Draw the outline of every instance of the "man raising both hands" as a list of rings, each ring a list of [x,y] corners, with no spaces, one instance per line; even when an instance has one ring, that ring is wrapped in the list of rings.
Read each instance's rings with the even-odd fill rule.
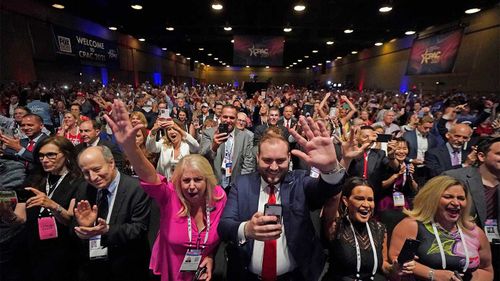
[[[322,207],[326,200],[340,192],[345,173],[336,156],[334,146],[326,129],[322,123],[316,123],[310,118],[301,117],[299,121],[307,138],[301,137],[293,128],[290,132],[304,150],[291,150],[293,154],[321,171],[320,178],[311,178],[305,171],[299,170],[289,171],[290,154],[288,148],[288,142],[279,134],[271,130],[264,134],[259,145],[257,157],[258,171],[250,174],[237,177],[232,184],[226,206],[218,228],[219,236],[228,242],[228,280],[318,280],[323,269],[325,260],[321,244],[315,233],[310,217],[309,212]],[[265,204],[280,204],[282,209],[280,217],[264,214]],[[348,165],[350,161],[347,156],[352,156],[354,141],[343,145],[344,150],[343,165]]]

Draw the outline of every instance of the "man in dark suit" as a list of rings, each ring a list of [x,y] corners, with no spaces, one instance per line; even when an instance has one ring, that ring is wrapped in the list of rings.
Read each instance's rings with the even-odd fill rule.
[[[280,112],[278,108],[273,107],[271,108],[270,108],[268,112],[267,122],[268,123],[257,126],[255,130],[254,131],[254,137],[253,141],[254,147],[254,152],[259,144],[260,140],[265,132],[269,127],[276,127],[281,131],[281,135],[285,138],[284,139],[288,141],[289,134],[287,129],[283,125],[279,125],[278,122],[280,118]]]
[[[477,156],[480,164],[477,168],[472,166],[463,168],[446,171],[444,174],[454,177],[464,183],[472,197],[472,215],[476,220],[477,225],[484,229],[491,244],[493,253],[500,253],[500,245],[497,243],[491,243],[493,238],[500,239],[500,225],[499,227],[500,218],[500,137],[482,140],[478,143]],[[495,276],[499,276],[500,272],[500,255],[492,255],[493,261],[492,261],[495,271]]]
[[[283,114],[282,118],[278,121],[278,125],[281,126],[282,126],[288,129],[293,128],[297,124],[297,120],[294,116],[294,110],[293,106],[289,105],[284,107]]]
[[[112,151],[115,163],[118,170],[123,171],[124,165],[124,160],[121,152],[117,145],[109,141],[99,138],[100,130],[100,126],[98,122],[94,120],[88,120],[90,121],[85,121],[80,124],[80,131],[82,142],[75,147],[77,153],[79,153],[85,149],[86,147],[93,146],[103,145],[108,147]]]
[[[222,108],[221,123],[228,125],[228,133],[219,132],[218,128],[209,128],[203,131],[200,147],[200,154],[206,157],[213,165],[214,171],[219,183],[228,191],[229,184],[234,181],[237,175],[246,174],[254,171],[255,167],[255,163],[252,151],[252,140],[250,135],[236,128],[235,124],[237,117],[237,109],[231,105],[227,105]]]
[[[272,131],[265,134],[259,144],[258,163],[258,172],[240,176],[232,185],[226,206],[218,227],[218,233],[222,240],[228,242],[228,280],[318,280],[323,270],[325,259],[322,246],[316,235],[310,216],[310,211],[321,208],[327,199],[339,193],[345,172],[337,160],[332,142],[323,126],[319,126],[309,117],[307,121],[303,118],[299,121],[307,136],[311,136],[308,141],[292,130],[293,135],[304,151],[292,151],[293,154],[300,157],[322,172],[318,178],[309,177],[304,170],[289,171],[290,154],[287,141],[280,135]],[[282,208],[282,216],[264,215],[264,204],[280,204]]]
[[[470,152],[470,149],[464,150],[464,145],[469,141],[473,131],[468,124],[456,124],[451,127],[451,129],[446,133],[447,143],[444,144],[427,151],[425,154],[425,164],[427,168],[429,177],[433,177],[439,175],[445,171],[455,169],[472,165],[474,161],[474,151]]]
[[[406,132],[404,133],[403,138],[407,141],[409,150],[407,158],[408,162],[412,163],[415,167],[414,177],[419,186],[422,186],[425,182],[427,178],[427,171],[424,164],[425,155],[426,151],[438,146],[438,141],[435,136],[429,133],[433,126],[433,118],[429,116],[425,116],[420,119],[415,130]]]
[[[23,162],[28,172],[33,170],[35,167],[35,161],[32,153],[40,142],[48,136],[42,132],[43,126],[43,119],[39,115],[33,114],[27,114],[22,118],[21,125],[21,129],[26,136],[27,137],[20,140],[16,138],[1,134],[0,135],[0,140],[5,144],[7,148],[4,152],[5,157]]]
[[[116,168],[111,151],[106,146],[88,147],[79,155],[78,162],[87,183],[79,187],[76,197],[78,203],[75,212],[74,229],[76,234],[82,241],[80,256],[78,279],[82,281],[117,280],[128,280],[132,281],[147,280],[148,272],[149,247],[147,237],[150,213],[150,200],[140,187],[138,180],[121,173]]]
[[[385,180],[384,175],[386,175],[386,170],[391,168],[395,171],[399,171],[399,164],[394,155],[395,151],[395,142],[390,142],[388,145],[387,157],[383,150],[371,148],[376,139],[376,134],[374,130],[371,126],[362,126],[358,132],[357,141],[364,151],[357,158],[353,159],[348,168],[348,174],[351,176],[356,176],[366,178],[374,189],[375,195],[377,202],[380,198],[382,190],[382,181]]]

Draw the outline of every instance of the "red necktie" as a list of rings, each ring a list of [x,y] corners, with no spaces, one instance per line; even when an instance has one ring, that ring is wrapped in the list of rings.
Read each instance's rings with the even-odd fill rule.
[[[364,161],[363,174],[363,178],[366,179],[367,179],[368,173],[368,153],[365,151],[363,155],[364,155]]]
[[[288,129],[291,127],[289,125],[290,121],[286,121],[286,128]]]
[[[30,140],[26,148],[26,150],[30,151],[28,152],[33,152],[35,143],[33,140]],[[29,164],[29,162],[27,161],[25,161],[25,168],[27,168]]]
[[[276,248],[276,240],[269,240],[264,242],[264,249],[262,269],[262,281],[272,281],[276,280],[277,264],[276,266],[277,261]],[[275,187],[271,185],[268,185],[270,190],[269,195],[268,204],[276,204]]]

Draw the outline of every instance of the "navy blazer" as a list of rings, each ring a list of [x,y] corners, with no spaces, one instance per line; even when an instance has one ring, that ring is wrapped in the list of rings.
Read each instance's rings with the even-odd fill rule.
[[[444,172],[453,169],[460,168],[463,166],[452,166],[451,158],[447,147],[446,143],[442,145],[429,150],[425,154],[425,164],[428,170],[429,179],[430,178],[437,176]],[[466,159],[469,152],[468,150],[462,150],[461,154],[462,162],[463,164]]]
[[[409,131],[404,133],[403,138],[408,142],[408,146],[409,152],[407,157],[410,159],[417,159],[418,144],[416,132],[416,130],[412,130],[414,131]],[[436,140],[435,136],[429,133],[427,136],[428,144],[428,146],[427,150],[429,150],[437,146],[438,145],[438,141]]]
[[[310,211],[321,208],[327,199],[341,192],[342,182],[334,185],[329,184],[321,179],[309,177],[304,170],[295,170],[287,173],[280,186],[280,196],[283,209],[283,222],[288,248],[305,280],[318,280],[324,268],[325,262],[325,257],[321,243],[315,232],[310,216]],[[227,249],[228,253],[228,280],[245,280],[245,274],[251,261],[251,256],[253,252],[253,239],[240,246],[238,238],[238,228],[241,223],[249,220],[258,210],[258,204],[260,193],[260,186],[261,178],[258,171],[250,174],[239,176],[231,188],[225,208],[218,227],[218,232],[221,240],[229,242]]]

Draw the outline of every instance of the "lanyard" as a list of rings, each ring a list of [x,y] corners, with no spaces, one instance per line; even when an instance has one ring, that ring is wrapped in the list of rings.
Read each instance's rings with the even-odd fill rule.
[[[361,260],[361,253],[359,244],[354,227],[348,216],[347,217],[347,218],[350,224],[351,229],[352,229],[355,242],[356,250],[356,270],[357,268],[356,278],[360,278]],[[371,279],[373,280],[378,267],[378,259],[375,245],[370,227],[368,221],[364,224],[366,224],[367,231],[369,236],[370,244],[372,249],[374,262],[374,266],[373,266]]]
[[[206,221],[207,223],[206,228],[206,232],[203,244],[206,245],[206,244],[208,240],[210,227],[210,209],[207,202],[206,207]],[[188,215],[188,229],[189,245],[192,245],[192,222],[191,217],[192,216]],[[198,242],[196,245],[197,249],[198,247]],[[199,233],[201,233],[200,230]]]
[[[50,185],[48,179],[47,177],[46,188],[46,192],[47,196],[51,199],[57,188],[68,173],[66,170],[56,183],[55,185]],[[41,207],[40,211],[40,215],[44,210],[46,208],[42,207]],[[53,186],[54,187],[52,191],[51,193],[50,190]]]
[[[440,252],[442,263],[442,268],[446,270],[446,259],[444,249],[440,238],[438,232],[435,222],[432,222],[432,225],[434,233]],[[465,264],[462,271],[466,272],[469,266],[470,261],[469,260],[469,254],[466,243],[465,237],[460,226],[457,224],[458,231],[463,245],[465,256]]]

